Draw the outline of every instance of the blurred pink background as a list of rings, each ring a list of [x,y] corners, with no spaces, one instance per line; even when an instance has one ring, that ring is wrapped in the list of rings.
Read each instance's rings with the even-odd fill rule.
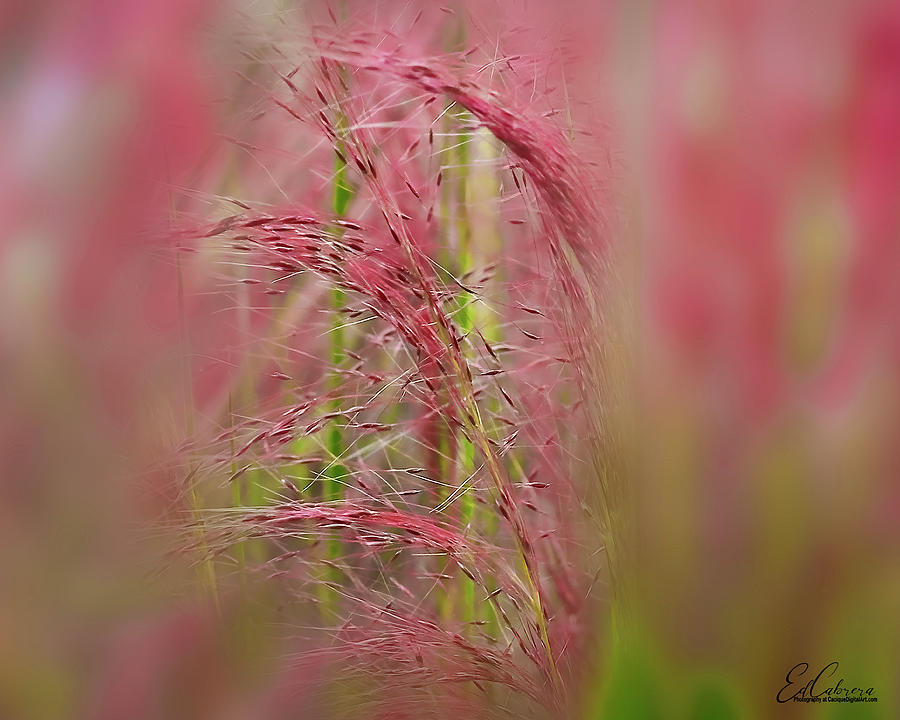
[[[575,124],[588,131],[576,145],[601,176],[629,323],[638,450],[626,485],[637,528],[633,571],[645,674],[667,717],[688,716],[693,689],[712,675],[738,717],[832,717],[821,708],[773,703],[785,674],[797,661],[819,666],[837,658],[846,674],[878,688],[878,706],[850,709],[895,717],[900,685],[900,484],[898,478],[900,323],[900,8],[888,2],[525,2],[485,2],[453,5],[468,22],[469,42],[492,42],[541,59],[540,90],[560,105],[567,96]],[[152,524],[178,501],[182,476],[174,452],[217,399],[229,373],[203,358],[238,357],[211,275],[184,271],[170,227],[176,212],[203,213],[196,195],[226,188],[223,136],[246,130],[236,103],[259,100],[242,80],[241,44],[306,32],[326,15],[322,4],[73,1],[5,3],[0,12],[0,508],[0,716],[12,718],[281,717],[303,702],[301,690],[279,676],[277,639],[255,654],[232,626],[240,621],[209,608],[188,570],[168,564],[169,539]],[[345,2],[347,21],[379,27],[419,6],[439,28],[442,12],[429,3]],[[433,34],[409,39],[416,53],[431,46]]]

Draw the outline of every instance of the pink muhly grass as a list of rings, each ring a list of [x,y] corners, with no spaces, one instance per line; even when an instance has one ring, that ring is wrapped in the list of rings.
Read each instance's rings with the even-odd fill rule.
[[[0,717],[286,718],[631,718],[675,711],[688,717],[766,717],[797,644],[841,663],[848,682],[872,683],[885,716],[895,716],[897,571],[900,486],[896,481],[900,332],[896,271],[900,266],[900,5],[885,3],[733,3],[713,13],[706,3],[498,2],[459,0],[445,7],[402,0],[220,4],[197,0],[74,2],[57,14],[31,2],[4,13],[0,205],[7,227],[0,245],[6,313],[0,326],[0,370],[6,404],[0,431]]]
[[[348,665],[340,674],[369,673],[414,701],[423,692],[433,697],[436,682],[475,689],[485,715],[499,709],[495,685],[514,691],[523,702],[556,709],[567,705],[567,686],[577,680],[577,655],[585,645],[585,599],[599,570],[595,559],[582,562],[581,537],[591,523],[560,463],[585,410],[552,397],[583,385],[591,369],[581,368],[586,331],[575,318],[594,298],[584,279],[603,264],[599,214],[591,197],[592,180],[552,121],[504,103],[503,96],[443,59],[409,61],[360,36],[347,41],[318,40],[319,59],[310,77],[275,70],[287,98],[267,91],[270,100],[300,126],[317,130],[336,154],[353,194],[341,215],[286,204],[258,209],[239,201],[242,212],[183,234],[185,243],[215,253],[244,277],[226,271],[221,280],[248,289],[260,332],[271,322],[279,361],[269,361],[259,400],[198,453],[199,463],[191,484],[229,485],[251,474],[263,487],[266,504],[205,513],[197,550],[207,563],[252,539],[268,548],[246,572],[289,587],[299,580],[294,597],[326,607],[325,621],[341,629],[320,652]],[[470,112],[468,121],[486,128],[508,149],[512,207],[538,213],[546,245],[534,247],[534,258],[503,267],[504,282],[495,279],[496,267],[473,267],[458,275],[435,260],[442,239],[433,219],[443,170],[432,165],[435,122],[455,106]],[[488,326],[456,318],[462,303],[484,305],[522,345],[487,341]],[[480,609],[453,612],[455,567],[473,583]],[[292,318],[287,336],[280,324],[306,297],[312,310],[307,324]],[[504,232],[520,243],[533,228],[519,217],[512,217]],[[329,307],[319,299],[321,287],[340,290],[345,307]],[[343,353],[326,352],[322,339],[342,327]],[[475,450],[474,467],[450,448],[464,440]],[[562,293],[543,293],[547,259]],[[322,439],[332,422],[340,423],[341,446]],[[462,497],[487,514],[455,512]],[[437,614],[429,597],[440,586],[445,609]],[[323,556],[314,548],[326,538],[342,540]],[[463,696],[447,691],[442,713]],[[325,480],[341,487],[338,496],[322,491]],[[430,99],[440,95],[452,102],[444,111]],[[364,626],[353,620],[361,610],[370,618]],[[332,589],[327,603],[315,585]],[[363,703],[376,718],[378,702]],[[316,333],[329,315],[331,330]]]
[[[558,242],[558,234],[571,247],[580,261],[593,265],[603,252],[601,216],[588,189],[593,187],[592,182],[562,131],[527,108],[486,87],[474,76],[467,78],[451,67],[452,59],[408,58],[399,51],[383,50],[377,39],[363,34],[347,40],[330,38],[317,44],[323,53],[340,61],[371,72],[391,75],[435,96],[444,96],[471,112],[516,158],[518,166],[538,188],[540,201],[547,209],[544,220],[551,244]]]

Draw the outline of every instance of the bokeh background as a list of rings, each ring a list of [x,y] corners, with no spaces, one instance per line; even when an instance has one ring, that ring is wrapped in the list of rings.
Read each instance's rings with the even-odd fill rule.
[[[648,1],[411,3],[349,1],[335,8],[348,20],[386,31],[423,9],[423,29],[403,39],[417,53],[465,28],[465,44],[502,44],[504,53],[528,55],[536,93],[571,115],[581,159],[593,169],[614,258],[611,304],[621,308],[623,364],[614,378],[630,397],[622,509],[631,530],[621,537],[625,601],[597,603],[593,663],[571,712],[583,718],[895,718],[900,710],[900,290],[900,9],[892,2]],[[183,212],[203,217],[205,196],[224,193],[264,202],[307,186],[278,129],[241,150],[225,139],[248,136],[246,109],[260,104],[259,88],[248,80],[247,48],[301,36],[329,18],[324,3],[149,1],[11,2],[0,6],[0,706],[2,718],[175,718],[328,717],[303,695],[306,686],[330,682],[306,668],[302,683],[285,680],[283,635],[257,597],[250,608],[218,609],[192,566],[172,561],[173,532],[158,520],[179,496],[186,469],[174,452],[209,421],[248,350],[208,267],[179,264],[173,225]],[[845,686],[874,687],[877,704],[776,703],[788,671],[802,661],[815,670],[838,660]]]

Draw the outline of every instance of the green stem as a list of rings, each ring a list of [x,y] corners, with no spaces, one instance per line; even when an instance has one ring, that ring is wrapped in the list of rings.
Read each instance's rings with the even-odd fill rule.
[[[325,444],[329,457],[323,488],[323,500],[328,502],[343,499],[343,484],[348,473],[344,465],[338,461],[345,451],[343,420],[338,416],[331,421],[326,429]],[[346,304],[346,294],[339,288],[333,288],[331,297],[332,321],[330,333],[329,360],[333,372],[328,383],[330,393],[338,394],[341,386],[341,379],[337,371],[345,360],[347,339],[343,325],[343,310]],[[349,181],[347,164],[337,155],[345,152],[343,143],[338,140],[334,168],[334,176],[332,198],[332,210],[335,217],[340,218],[345,216],[355,192]],[[329,613],[333,611],[337,598],[327,583],[338,581],[338,572],[330,566],[324,569],[325,583],[320,583],[323,612]],[[335,537],[329,537],[326,548],[327,560],[334,560],[342,555],[341,542]],[[341,410],[341,397],[334,397],[330,404],[330,411]],[[345,132],[346,120],[340,115],[337,124],[339,132]],[[335,225],[334,232],[340,235],[344,230]]]

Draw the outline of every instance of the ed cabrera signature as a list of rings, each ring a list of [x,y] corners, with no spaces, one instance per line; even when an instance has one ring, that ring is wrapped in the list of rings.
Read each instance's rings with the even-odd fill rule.
[[[877,702],[872,686],[866,688],[846,685],[843,677],[836,677],[839,663],[835,661],[826,665],[814,676],[807,673],[809,666],[804,662],[799,663],[789,670],[785,677],[786,685],[780,689],[776,697],[777,702],[784,703],[789,701],[804,702]]]

